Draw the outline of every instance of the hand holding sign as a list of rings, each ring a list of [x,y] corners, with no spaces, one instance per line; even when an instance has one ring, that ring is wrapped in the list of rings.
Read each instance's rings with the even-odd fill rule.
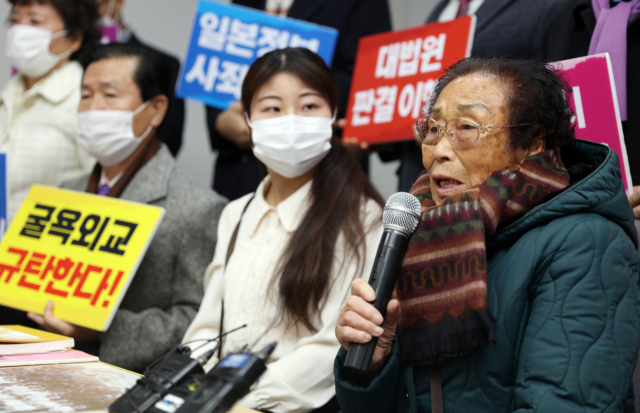
[[[343,136],[342,139],[342,143],[354,156],[359,157],[369,150],[369,146],[368,142],[361,142],[358,138]],[[336,121],[336,127],[343,131],[347,123],[347,120],[343,118]]]
[[[56,331],[84,336],[89,333],[78,326],[101,331],[107,330],[164,215],[164,209],[105,197],[33,185],[0,245],[0,281],[3,294],[0,295],[0,304],[22,310],[40,314],[44,311],[43,317],[34,320]],[[56,318],[51,305],[44,306],[50,301],[55,302]]]
[[[50,301],[46,304],[43,316],[30,312],[26,314],[30,319],[51,332],[73,338],[78,341],[95,341],[100,340],[101,333],[98,331],[73,324],[65,322],[55,317],[53,312],[54,308],[54,303]]]
[[[216,118],[215,127],[218,133],[228,140],[232,142],[241,149],[251,149],[251,140],[250,129],[246,121],[244,105],[240,102],[233,102],[228,109],[224,111]]]
[[[633,209],[635,219],[640,219],[640,186],[634,186],[633,189],[634,192],[628,198],[631,205]]]

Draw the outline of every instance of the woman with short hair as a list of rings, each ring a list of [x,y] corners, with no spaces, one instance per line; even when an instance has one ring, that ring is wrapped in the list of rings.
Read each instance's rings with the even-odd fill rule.
[[[99,33],[97,28],[98,12],[95,0],[11,0],[12,7],[7,34],[7,60],[17,71],[17,75],[10,80],[0,95],[0,150],[8,154],[7,170],[9,191],[8,220],[12,219],[33,184],[57,186],[66,180],[90,172],[95,162],[77,143],[77,110],[80,99],[80,87],[83,70],[77,59],[98,43]]]
[[[269,172],[255,192],[233,201],[223,210],[218,228],[218,242],[213,260],[205,276],[205,295],[199,311],[182,341],[210,339],[245,324],[247,328],[229,334],[222,342],[222,356],[245,349],[250,345],[255,351],[276,340],[277,345],[264,373],[254,389],[239,403],[246,407],[274,412],[307,412],[327,404],[335,394],[332,366],[339,344],[334,333],[338,315],[348,296],[351,282],[369,273],[382,231],[381,198],[354,158],[332,132],[338,103],[338,91],[333,73],[320,57],[307,49],[287,48],[265,54],[250,67],[243,84],[242,99],[252,131],[253,152],[266,166]],[[211,368],[218,360],[215,356],[206,367]],[[210,349],[212,345],[201,348],[195,355]]]
[[[630,388],[640,340],[637,237],[633,222],[633,214],[623,189],[618,158],[610,148],[598,144],[575,140],[568,100],[571,90],[553,69],[534,61],[472,58],[458,62],[439,80],[424,116],[415,122],[426,170],[410,190],[422,203],[422,218],[410,241],[396,286],[397,300],[390,301],[386,320],[368,303],[374,299],[373,289],[359,279],[352,284],[352,294],[339,318],[335,333],[346,350],[351,342],[367,343],[373,336],[380,337],[368,373],[359,377],[344,370],[345,350],[341,349],[335,363],[337,393],[343,412],[562,412],[619,412],[634,406]]]

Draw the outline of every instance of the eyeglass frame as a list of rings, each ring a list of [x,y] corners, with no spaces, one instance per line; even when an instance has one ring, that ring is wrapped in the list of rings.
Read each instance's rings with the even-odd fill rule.
[[[414,129],[417,136],[421,143],[430,146],[435,146],[440,141],[441,137],[446,135],[449,142],[454,146],[460,149],[468,148],[474,145],[479,141],[480,135],[493,132],[500,129],[514,127],[531,125],[530,123],[511,125],[490,125],[484,126],[474,121],[463,118],[457,118],[449,120],[443,125],[438,123],[433,119],[429,117],[421,117],[416,120]],[[461,120],[469,122],[478,126],[478,133],[475,141],[470,145],[462,147],[452,141],[448,133],[447,133],[446,127],[451,121]],[[418,122],[423,119],[429,120],[433,121],[438,128],[437,137],[436,141],[432,144],[426,143],[423,138],[421,138],[418,126]]]

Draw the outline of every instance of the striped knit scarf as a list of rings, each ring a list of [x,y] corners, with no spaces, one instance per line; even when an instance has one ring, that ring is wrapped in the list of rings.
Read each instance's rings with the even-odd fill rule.
[[[421,221],[410,240],[397,284],[397,293],[401,306],[401,315],[398,332],[402,360],[420,364],[438,363],[447,358],[458,357],[471,353],[481,345],[494,340],[494,320],[487,308],[487,270],[486,239],[496,232],[497,228],[513,222],[544,201],[551,195],[567,187],[569,183],[569,175],[554,151],[548,150],[527,158],[524,162],[495,172],[483,183],[446,199],[442,205],[436,206],[432,199],[429,176],[426,170],[418,179],[410,191],[420,199],[422,207]]]

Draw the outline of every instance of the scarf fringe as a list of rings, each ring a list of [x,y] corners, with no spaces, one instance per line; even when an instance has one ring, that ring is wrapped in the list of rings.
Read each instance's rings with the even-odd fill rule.
[[[495,343],[495,319],[486,308],[475,310],[467,308],[459,318],[448,313],[437,323],[433,324],[423,319],[419,320],[409,329],[400,324],[398,334],[403,338],[399,341],[400,347],[400,360],[418,365],[428,365],[441,363],[447,359],[461,357],[468,355],[490,342]]]

